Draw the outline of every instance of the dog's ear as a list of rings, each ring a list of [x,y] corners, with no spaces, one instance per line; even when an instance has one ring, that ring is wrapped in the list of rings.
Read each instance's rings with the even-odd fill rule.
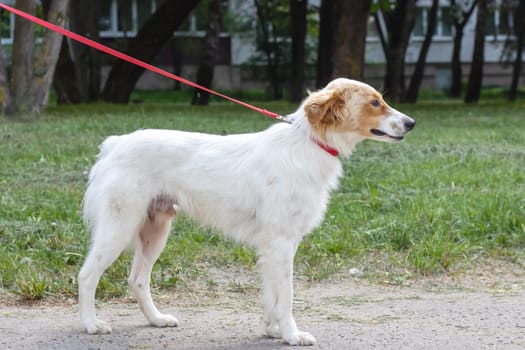
[[[339,89],[324,89],[313,93],[307,98],[304,108],[305,113],[310,123],[314,126],[324,129],[330,126],[334,126],[345,120],[346,116],[348,112],[346,108],[346,102]]]

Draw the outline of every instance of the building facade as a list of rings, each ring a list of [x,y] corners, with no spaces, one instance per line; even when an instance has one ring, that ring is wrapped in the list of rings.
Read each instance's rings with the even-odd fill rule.
[[[264,71],[262,66],[253,59],[258,55],[254,43],[257,19],[253,1],[227,0],[223,3],[230,20],[239,17],[245,18],[243,30],[221,32],[218,54],[217,52],[214,86],[225,89],[243,89],[264,86],[264,74],[255,73]],[[157,57],[154,63],[190,79],[194,78],[199,56],[199,48],[206,31],[205,7],[199,6],[179,29]],[[507,63],[505,44],[513,34],[513,22],[511,12],[505,5],[503,0],[492,1],[487,29],[485,52],[485,63],[483,85],[488,86],[507,86],[510,81],[512,66]],[[157,7],[160,0],[100,0],[99,33],[101,41],[109,43],[116,40],[135,36],[142,24]],[[452,22],[453,10],[449,0],[440,0],[437,27],[428,55],[423,86],[429,88],[446,89],[450,84],[450,69],[454,32]],[[381,86],[383,80],[385,59],[377,31],[377,26],[384,26],[381,16],[370,16],[365,61],[365,80],[377,86]],[[410,75],[417,58],[426,31],[428,13],[431,5],[431,0],[419,0],[416,21],[405,58],[407,63],[406,74]],[[468,74],[472,54],[476,21],[475,10],[465,27],[461,55],[464,75]],[[13,41],[14,15],[1,11],[1,42],[7,55]],[[174,82],[146,71],[137,84],[138,89],[170,89]],[[320,0],[310,0],[309,5],[314,8],[319,6]],[[15,0],[0,0],[12,6]],[[468,7],[471,1],[457,1]],[[315,45],[316,38],[310,38],[311,44]],[[102,71],[107,75],[108,65]]]

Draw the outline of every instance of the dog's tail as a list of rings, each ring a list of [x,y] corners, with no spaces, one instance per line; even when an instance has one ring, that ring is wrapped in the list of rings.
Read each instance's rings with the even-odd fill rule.
[[[110,136],[105,139],[99,147],[99,152],[97,156],[97,161],[91,169],[89,177],[89,183],[91,183],[93,179],[99,171],[98,172],[99,165],[102,160],[107,157],[110,152],[119,144],[121,139],[124,136]]]
[[[120,142],[123,136],[109,136],[99,147],[100,151],[97,157],[97,162],[92,167],[89,173],[88,183],[83,200],[83,215],[86,226],[92,229],[97,215],[100,215],[99,209],[101,192],[100,184],[104,175],[106,169],[106,165],[104,161]]]
[[[101,145],[99,147],[100,152],[99,153],[97,157],[99,160],[105,157],[119,142],[122,138],[124,136],[109,136],[109,137],[105,139]]]

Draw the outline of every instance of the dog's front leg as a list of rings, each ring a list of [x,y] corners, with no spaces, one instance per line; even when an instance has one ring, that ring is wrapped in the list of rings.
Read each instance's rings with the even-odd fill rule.
[[[259,264],[262,278],[263,288],[263,296],[264,318],[267,333],[268,337],[281,338],[287,343],[291,345],[311,345],[315,344],[315,338],[309,333],[299,331],[292,314],[293,298],[293,260],[297,247],[297,243],[283,239],[279,239],[264,249],[259,250],[260,255]]]

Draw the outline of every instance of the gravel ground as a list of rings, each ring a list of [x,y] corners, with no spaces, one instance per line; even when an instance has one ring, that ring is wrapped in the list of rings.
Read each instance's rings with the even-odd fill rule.
[[[487,277],[481,274],[465,279],[442,277],[411,282],[410,286],[395,286],[371,284],[365,280],[352,278],[315,284],[298,282],[296,287],[295,314],[300,329],[311,332],[317,339],[317,344],[309,349],[462,349],[525,349],[525,272],[521,271],[505,272]],[[88,335],[83,331],[79,320],[77,307],[73,302],[57,304],[19,304],[7,302],[0,306],[0,349],[272,349],[286,347],[278,340],[263,337],[257,286],[249,279],[242,282],[216,284],[213,291],[200,292],[189,289],[184,293],[160,294],[156,296],[162,309],[177,316],[181,324],[176,328],[150,328],[132,299],[99,303],[99,315],[114,326],[111,335]]]

